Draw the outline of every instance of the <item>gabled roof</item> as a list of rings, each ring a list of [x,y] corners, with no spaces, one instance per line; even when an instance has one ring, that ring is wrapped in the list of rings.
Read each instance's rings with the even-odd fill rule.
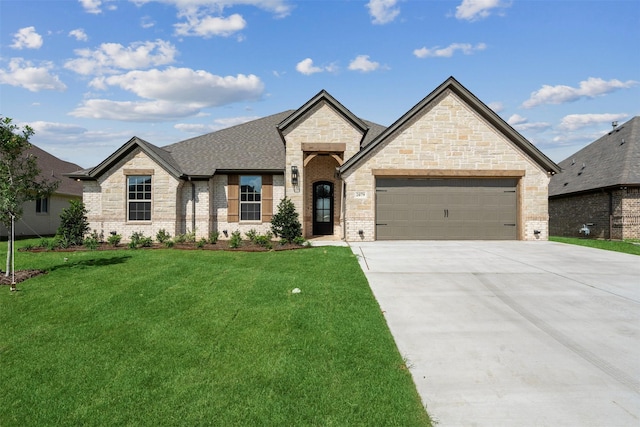
[[[94,168],[88,169],[65,175],[73,178],[82,179],[96,179],[112,167],[112,166],[134,150],[139,148],[148,156],[170,173],[177,178],[183,175],[179,166],[172,157],[170,153],[148,142],[137,137],[133,137],[106,159]]]
[[[485,120],[499,131],[522,150],[542,168],[551,173],[560,173],[559,167],[519,133],[508,124],[453,77],[450,77],[390,126],[359,152],[341,166],[340,170],[342,174],[355,165],[376,147],[404,126],[414,117],[430,105],[443,93],[448,90],[452,91]]]
[[[561,162],[559,164],[563,172],[550,179],[549,192],[550,197],[629,185],[640,186],[640,116],[637,116],[614,129]]]
[[[356,116],[332,96],[327,91],[323,89],[292,114],[280,123],[277,128],[281,134],[285,132],[288,127],[295,123],[295,122],[320,103],[325,102],[327,103],[340,113],[344,118],[363,133],[363,137],[360,144],[362,147],[369,128],[368,124]]]
[[[59,181],[58,187],[54,193],[82,197],[82,185],[79,183],[66,177],[65,174],[76,171],[82,167],[78,165],[70,162],[64,161],[53,155],[32,144],[31,147],[25,152],[36,157],[37,164],[43,178],[50,181]]]

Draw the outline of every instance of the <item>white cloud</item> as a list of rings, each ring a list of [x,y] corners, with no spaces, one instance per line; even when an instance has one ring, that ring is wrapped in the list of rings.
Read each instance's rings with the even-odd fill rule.
[[[493,9],[500,8],[505,8],[510,6],[510,3],[506,4],[499,0],[463,0],[461,4],[456,9],[455,17],[458,19],[470,21],[475,21],[486,18],[492,13]]]
[[[468,43],[454,43],[444,48],[437,46],[430,48],[424,47],[414,50],[414,55],[419,58],[432,57],[452,57],[456,51],[461,51],[464,55],[469,55],[475,52],[485,50],[487,46],[485,43],[479,43],[474,46]]]
[[[8,84],[13,86],[22,87],[32,92],[38,92],[42,90],[54,90],[63,91],[67,88],[65,84],[61,82],[58,76],[50,73],[54,66],[48,62],[44,62],[39,66],[34,66],[30,61],[26,61],[22,58],[11,58],[8,70],[0,69],[0,84]]]
[[[491,108],[494,112],[499,113],[504,110],[504,106],[502,102],[496,101],[487,104],[489,108]]]
[[[171,5],[178,9],[180,16],[187,14],[198,13],[205,13],[210,12],[215,14],[219,14],[223,12],[225,8],[237,6],[253,6],[270,12],[281,18],[289,15],[293,7],[290,0],[130,0],[139,5],[156,2]]]
[[[324,70],[323,68],[319,67],[313,65],[313,60],[310,58],[306,58],[298,63],[296,66],[296,70],[301,73],[305,75],[310,75],[316,73],[323,72]]]
[[[226,18],[207,16],[202,17],[196,16],[191,16],[187,17],[187,22],[175,24],[176,34],[183,36],[197,36],[207,38],[213,36],[229,36],[245,28],[247,23],[241,15],[234,14]]]
[[[576,101],[582,98],[592,98],[610,93],[620,89],[631,88],[639,83],[632,80],[625,82],[615,79],[607,81],[600,78],[595,78],[591,77],[586,80],[580,82],[578,88],[562,85],[552,86],[544,85],[538,91],[532,92],[530,98],[521,105],[525,108],[531,108],[539,105],[548,104],[559,104]]]
[[[14,42],[11,46],[12,48],[21,50],[25,48],[30,49],[38,49],[42,46],[43,42],[42,36],[38,34],[33,26],[21,28],[18,32],[14,34]]]
[[[141,27],[145,29],[151,28],[155,26],[156,24],[156,22],[149,16],[145,16],[141,18],[140,23]]]
[[[166,101],[116,101],[104,99],[91,99],[84,102],[77,108],[70,113],[72,116],[84,118],[139,122],[156,122],[170,120],[194,115],[199,111],[199,107],[192,105],[178,105],[174,103]]]
[[[86,128],[76,125],[61,123],[42,121],[29,122],[29,126],[33,128],[36,134],[42,137],[47,136],[47,137],[54,136],[69,136],[83,134],[87,132]]]
[[[191,69],[171,67],[165,70],[132,71],[121,75],[100,78],[91,84],[97,88],[118,87],[150,101],[115,101],[103,99],[89,99],[72,112],[73,116],[130,121],[159,121],[191,116],[199,113],[201,109],[239,102],[259,99],[264,90],[264,83],[255,75],[217,76],[204,71],[195,71]]]
[[[370,0],[366,5],[372,18],[372,22],[375,24],[385,24],[391,22],[399,15],[400,11],[396,6],[399,0]]]
[[[627,118],[630,116],[625,113],[606,113],[602,114],[573,114],[564,116],[558,128],[561,130],[569,131],[573,131],[594,125],[609,124],[614,121],[619,121]]]
[[[87,13],[95,14],[99,14],[102,12],[101,9],[102,1],[100,0],[79,0],[80,3]]]
[[[542,132],[551,128],[551,124],[544,122],[531,122],[526,118],[517,114],[514,114],[507,119],[507,123],[513,127],[520,132]]]
[[[126,47],[116,43],[103,43],[97,50],[85,49],[79,49],[75,51],[79,58],[67,61],[64,67],[83,75],[96,75],[112,73],[122,70],[145,68],[173,63],[178,50],[170,43],[159,39],[154,42],[135,42]]]
[[[70,31],[68,35],[75,38],[78,41],[87,41],[88,37],[84,30],[85,29],[79,28],[71,31]]]
[[[377,62],[371,61],[368,55],[360,55],[353,59],[350,63],[348,67],[349,70],[365,72],[369,72],[377,70],[381,65]]]

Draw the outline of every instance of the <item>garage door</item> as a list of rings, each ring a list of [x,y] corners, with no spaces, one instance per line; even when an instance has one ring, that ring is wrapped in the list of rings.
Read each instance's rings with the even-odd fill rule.
[[[516,179],[419,179],[379,178],[376,182],[376,236],[378,240],[515,240],[517,236],[517,210]]]

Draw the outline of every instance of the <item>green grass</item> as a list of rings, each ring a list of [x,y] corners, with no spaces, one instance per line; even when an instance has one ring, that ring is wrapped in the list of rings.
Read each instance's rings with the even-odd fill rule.
[[[0,287],[0,379],[3,402],[0,406],[0,426],[82,425],[87,426],[121,425],[130,426],[188,425],[243,426],[426,426],[431,425],[411,379],[355,257],[348,248],[330,247],[294,251],[251,253],[204,251],[151,250],[56,253],[17,253],[16,269],[46,269],[49,273],[19,284],[17,292],[11,293],[8,286]],[[299,294],[290,293],[296,286],[303,291]],[[0,245],[0,253],[6,252],[6,243]]]
[[[551,236],[549,240],[557,242],[578,245],[601,249],[626,253],[636,255],[640,255],[640,245],[634,244],[632,242],[624,241],[614,241],[590,239],[555,237]]]

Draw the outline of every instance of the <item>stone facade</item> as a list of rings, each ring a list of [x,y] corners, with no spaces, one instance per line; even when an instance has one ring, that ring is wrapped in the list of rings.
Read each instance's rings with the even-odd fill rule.
[[[585,224],[589,229],[589,238],[610,239],[640,239],[640,187],[629,187],[612,190],[604,190],[586,193],[552,198],[549,202],[549,225],[551,235],[567,237],[587,237],[579,231]]]
[[[303,235],[308,238],[313,235],[312,219],[313,199],[313,184],[320,181],[328,181],[334,183],[334,236],[342,237],[341,213],[342,207],[341,182],[336,176],[336,168],[340,166],[342,161],[351,157],[358,152],[363,134],[348,121],[342,114],[327,103],[323,102],[316,106],[299,119],[295,124],[284,133],[286,144],[286,169],[287,178],[285,184],[286,195],[291,199],[301,216],[301,222],[303,226]],[[299,184],[295,187],[291,182],[291,166],[297,166],[299,173]],[[322,145],[322,151],[313,150],[313,144]]]
[[[416,116],[386,141],[375,148],[357,166],[342,175],[346,183],[346,239],[352,241],[363,240],[368,241],[375,240],[375,200],[376,170],[399,169],[404,174],[409,170],[418,171],[426,176],[435,171],[450,171],[453,177],[458,173],[473,177],[474,172],[479,174],[492,171],[496,172],[514,170],[523,172],[518,185],[519,239],[524,240],[548,239],[547,189],[549,180],[548,173],[535,163],[523,152],[477,114],[453,92],[445,91],[429,108]]]
[[[90,228],[107,236],[112,232],[120,234],[124,241],[128,241],[130,236],[135,232],[140,232],[147,236],[154,237],[161,228],[173,235],[182,231],[179,215],[181,208],[177,203],[182,200],[181,192],[182,183],[162,168],[138,148],[120,161],[95,181],[84,181],[83,201],[88,212],[87,216]],[[151,221],[129,221],[127,217],[127,175],[152,175],[152,180]]]

